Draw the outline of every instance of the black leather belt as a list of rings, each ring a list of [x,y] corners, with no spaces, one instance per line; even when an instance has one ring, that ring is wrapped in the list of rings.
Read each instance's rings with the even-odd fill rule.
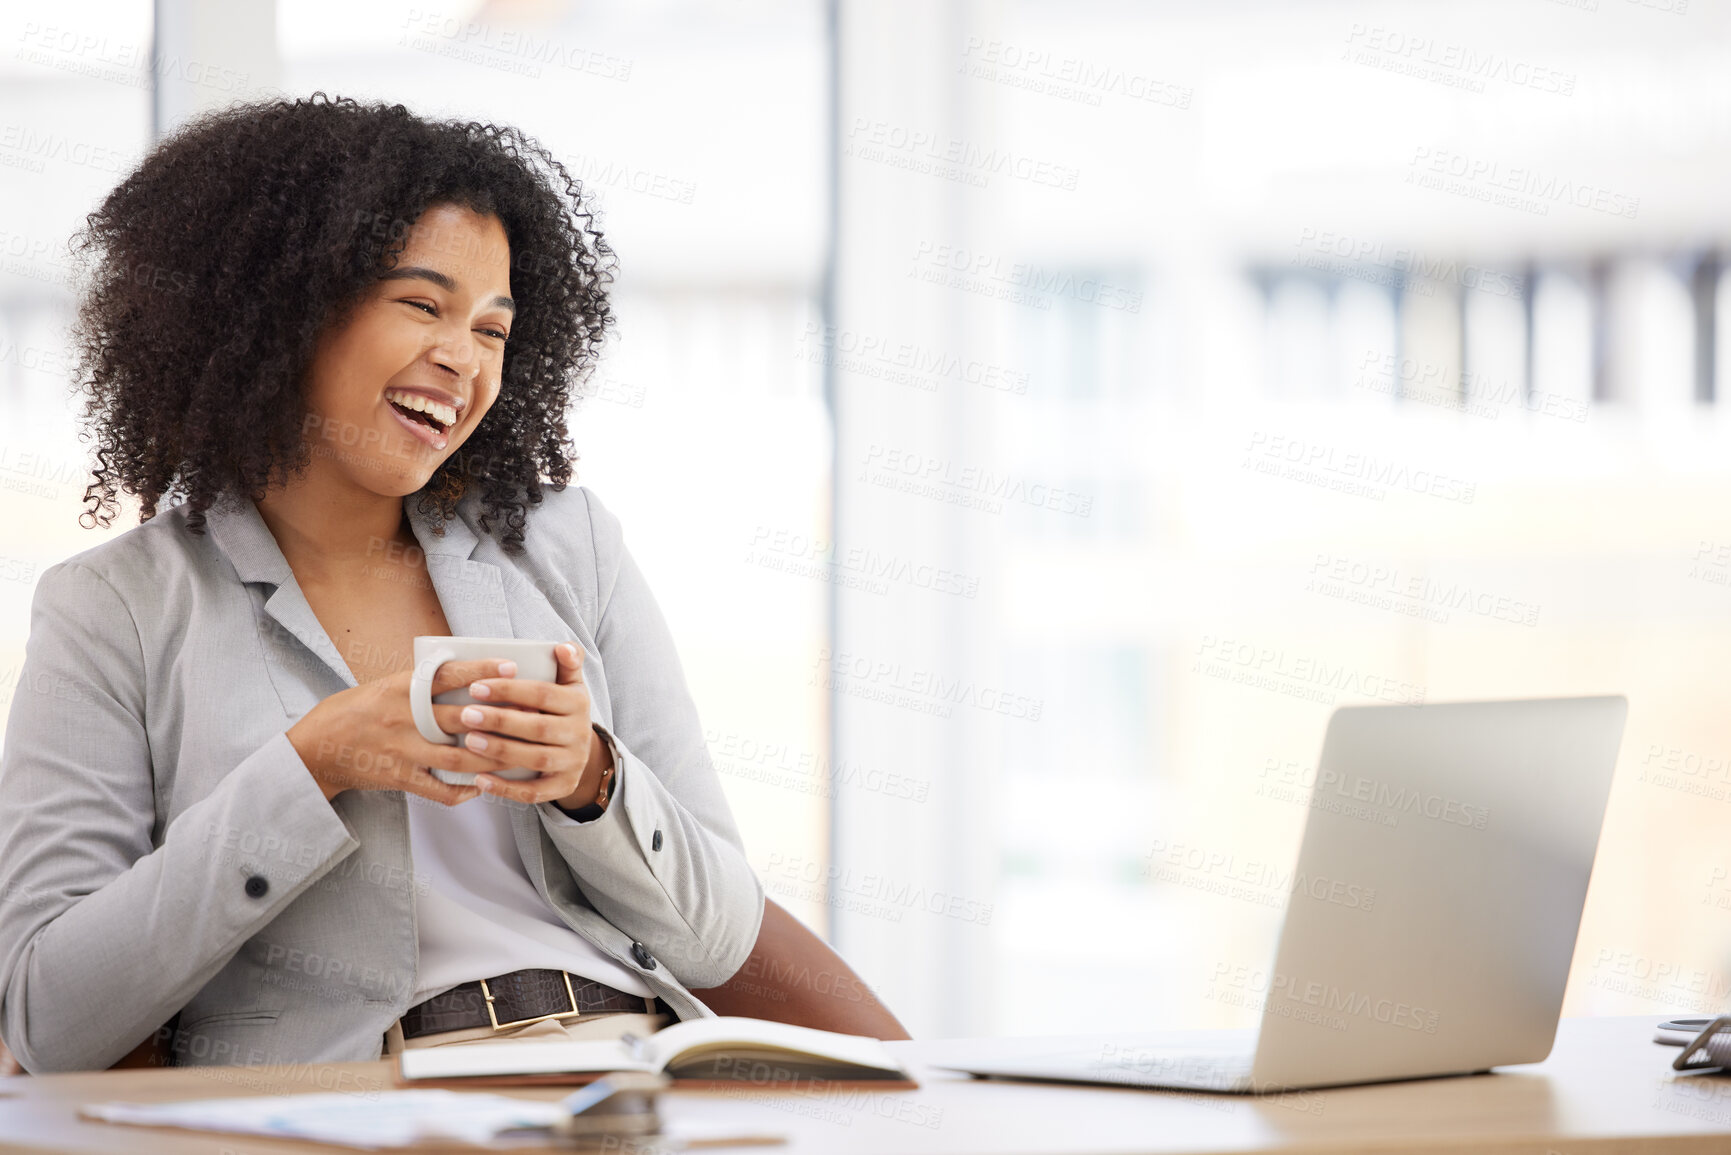
[[[488,979],[462,984],[406,1010],[400,1021],[404,1039],[465,1028],[484,1027],[502,1030],[544,1020],[571,1018],[579,1015],[615,1012],[638,1013],[671,1013],[659,999],[632,995],[600,982],[555,969],[525,969]]]

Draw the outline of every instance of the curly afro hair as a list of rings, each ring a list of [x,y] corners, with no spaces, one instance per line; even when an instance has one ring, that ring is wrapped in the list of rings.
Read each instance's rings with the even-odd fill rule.
[[[419,118],[403,107],[314,93],[312,98],[239,104],[204,114],[165,139],[110,193],[72,239],[85,280],[72,333],[77,365],[76,389],[90,394],[83,417],[98,429],[97,461],[80,524],[109,526],[118,486],[141,498],[141,524],[170,490],[190,506],[188,529],[203,534],[205,508],[233,494],[259,500],[272,485],[301,473],[310,461],[302,383],[323,329],[344,322],[380,273],[394,266],[414,222],[432,205],[454,204],[500,218],[510,245],[514,327],[504,355],[499,397],[459,453],[448,458],[418,494],[419,509],[442,531],[472,482],[479,483],[483,532],[502,514],[505,552],[520,553],[527,508],[541,502],[543,479],[561,491],[573,474],[564,415],[592,368],[612,319],[607,294],[615,264],[577,181],[541,146],[512,127]]]

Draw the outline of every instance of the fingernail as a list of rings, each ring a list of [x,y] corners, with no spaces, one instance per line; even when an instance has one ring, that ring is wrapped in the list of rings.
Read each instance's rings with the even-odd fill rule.
[[[470,685],[469,692],[473,697],[480,698],[486,698],[490,697],[491,691],[490,687],[480,682],[475,682]]]
[[[472,733],[467,736],[465,743],[467,748],[478,750],[483,750],[487,749],[489,744],[486,738],[477,733]]]
[[[499,676],[510,677],[514,676],[517,671],[517,666],[515,662],[510,660],[505,660],[498,663]]]
[[[461,712],[460,717],[463,722],[470,725],[480,725],[484,719],[484,715],[478,708],[471,706],[467,706]]]
[[[576,651],[575,647],[569,644],[562,645],[562,648],[566,657],[574,661],[576,660]]]

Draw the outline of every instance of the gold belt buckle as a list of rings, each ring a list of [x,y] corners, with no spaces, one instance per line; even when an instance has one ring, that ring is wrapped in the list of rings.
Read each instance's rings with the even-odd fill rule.
[[[480,984],[485,998],[488,1015],[493,1030],[497,1031],[548,1020],[553,1020],[582,1015],[576,1002],[569,972],[561,970],[571,1005],[571,1010],[500,1023],[496,1016],[494,1005],[495,997],[491,991],[487,979],[481,979]]]

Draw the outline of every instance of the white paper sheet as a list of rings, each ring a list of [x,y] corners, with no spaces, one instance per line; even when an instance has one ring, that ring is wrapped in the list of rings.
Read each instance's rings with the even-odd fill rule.
[[[223,1098],[150,1104],[115,1102],[87,1105],[79,1109],[82,1116],[106,1122],[310,1140],[367,1150],[395,1149],[427,1144],[486,1146],[503,1132],[518,1128],[547,1128],[566,1114],[561,1102],[527,1100],[483,1092],[418,1089],[365,1094],[319,1093],[241,1098]],[[761,1128],[729,1116],[707,1117],[701,1115],[669,1121],[662,1134],[649,1141],[652,1148],[671,1150],[718,1145],[779,1146],[786,1138],[774,1128]]]
[[[114,1102],[84,1106],[80,1114],[107,1122],[306,1139],[372,1150],[403,1147],[430,1141],[484,1144],[501,1132],[516,1127],[549,1127],[564,1114],[559,1103],[520,1099],[494,1094],[421,1089],[379,1092],[375,1095],[333,1093],[213,1099],[153,1104]]]

